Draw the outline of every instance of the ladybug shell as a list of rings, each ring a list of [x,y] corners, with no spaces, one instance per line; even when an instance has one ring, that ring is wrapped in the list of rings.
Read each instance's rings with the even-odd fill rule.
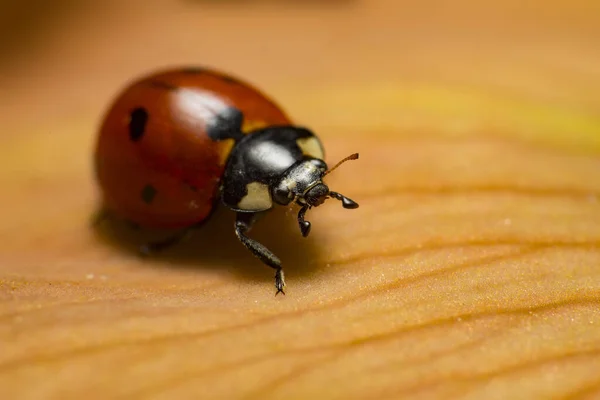
[[[209,217],[219,193],[219,185],[230,153],[237,139],[252,130],[266,126],[291,124],[288,117],[273,101],[248,84],[215,71],[204,69],[180,69],[162,71],[143,77],[129,85],[116,99],[110,107],[102,123],[95,152],[95,169],[103,197],[104,207],[109,211],[141,226],[163,228],[180,228],[198,223]]]

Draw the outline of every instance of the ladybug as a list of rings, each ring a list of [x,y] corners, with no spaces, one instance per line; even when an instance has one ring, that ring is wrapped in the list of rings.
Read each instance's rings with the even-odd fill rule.
[[[142,227],[175,229],[177,233],[165,239],[141,246],[144,252],[158,251],[174,244],[207,219],[219,201],[236,213],[234,231],[240,242],[265,264],[274,269],[276,294],[284,292],[285,281],[280,259],[263,245],[247,236],[256,218],[276,205],[285,206],[295,204],[300,207],[297,217],[301,234],[306,238],[312,226],[305,218],[305,212],[331,198],[339,200],[345,209],[358,208],[357,203],[341,194],[330,190],[322,178],[345,161],[358,158],[358,153],[349,156],[330,169],[324,160],[324,150],[321,141],[311,130],[294,124],[282,109],[258,89],[235,77],[207,68],[178,68],[153,72],[134,80],[120,93],[109,107],[100,127],[94,155],[95,171],[102,197],[103,211]]]

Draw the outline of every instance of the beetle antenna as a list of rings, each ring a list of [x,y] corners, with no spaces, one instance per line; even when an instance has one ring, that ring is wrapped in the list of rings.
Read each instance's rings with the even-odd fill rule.
[[[338,162],[335,166],[325,172],[323,175],[324,176],[331,172],[347,161],[351,160],[355,160],[359,158],[359,154],[357,153],[353,153],[355,154],[352,154]]]

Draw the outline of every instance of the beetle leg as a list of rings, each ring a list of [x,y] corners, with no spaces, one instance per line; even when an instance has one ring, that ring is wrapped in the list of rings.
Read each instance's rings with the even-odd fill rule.
[[[98,227],[102,225],[105,221],[108,222],[114,220],[114,216],[107,208],[102,208],[97,211],[93,214],[91,218],[90,223],[92,227]],[[123,222],[133,230],[140,230],[140,226],[136,223],[132,221],[125,219],[120,219],[119,221]]]
[[[173,246],[181,242],[191,236],[192,230],[191,228],[184,228],[172,235],[167,237],[164,239],[152,242],[147,243],[141,246],[139,250],[143,255],[147,255],[161,251]]]
[[[110,219],[110,214],[106,208],[99,208],[91,217],[91,218],[90,222],[92,227],[96,227],[101,225],[102,224],[106,221]]]
[[[311,224],[310,222],[305,220],[305,214],[309,207],[308,205],[304,205],[300,210],[297,217],[302,236],[307,237],[310,232],[311,228]]]
[[[236,235],[243,245],[247,248],[258,258],[264,263],[270,267],[276,270],[275,275],[275,285],[277,290],[276,295],[279,293],[286,294],[283,290],[285,283],[283,272],[280,259],[262,244],[246,236],[246,233],[249,232],[255,220],[256,213],[252,213],[238,212],[236,217],[235,228]]]

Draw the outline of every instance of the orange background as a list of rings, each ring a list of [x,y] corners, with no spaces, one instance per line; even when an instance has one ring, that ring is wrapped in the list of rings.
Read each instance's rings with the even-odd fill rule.
[[[5,398],[373,398],[549,398],[553,396],[598,397],[600,362],[600,4],[596,1],[311,1],[145,1],[1,3],[0,16],[0,184],[0,397]],[[142,236],[122,228],[97,231],[88,226],[98,201],[90,159],[97,127],[112,97],[132,77],[170,65],[204,65],[219,68],[250,81],[275,98],[295,120],[314,129],[324,141],[330,163],[358,150],[362,156],[331,175],[332,186],[360,203],[361,209],[349,211],[330,206],[309,212],[313,230],[309,239],[299,237],[294,214],[276,213],[257,226],[255,235],[284,260],[288,295],[273,297],[272,272],[255,260],[233,237],[231,213],[223,212],[190,242],[157,259],[141,260],[132,252]]]

